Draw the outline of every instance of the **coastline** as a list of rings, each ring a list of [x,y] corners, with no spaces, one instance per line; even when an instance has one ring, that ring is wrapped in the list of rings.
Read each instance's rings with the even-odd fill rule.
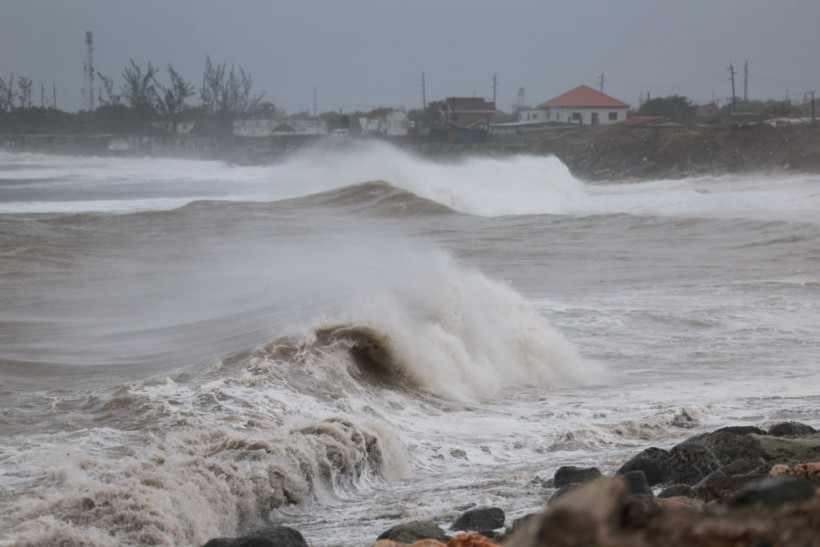
[[[768,125],[740,126],[636,127],[613,125],[595,127],[585,126],[544,132],[495,137],[485,142],[463,143],[430,142],[416,138],[379,139],[418,155],[435,160],[449,160],[472,156],[554,155],[567,165],[574,176],[592,182],[623,182],[752,173],[820,173],[820,125],[789,126],[773,127]],[[171,149],[146,149],[117,152],[98,147],[66,146],[14,148],[6,147],[0,150],[65,155],[117,157],[153,157],[220,161],[240,165],[264,165],[278,162],[303,149],[319,142],[329,143],[333,146],[343,146],[370,139],[356,136],[328,137],[292,141],[235,139],[219,146],[216,150],[186,151]]]

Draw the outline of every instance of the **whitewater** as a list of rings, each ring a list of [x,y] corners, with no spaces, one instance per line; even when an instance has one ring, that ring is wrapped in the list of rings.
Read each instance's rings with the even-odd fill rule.
[[[222,162],[148,158],[68,157],[0,152],[0,544],[194,545],[279,524],[298,528],[312,545],[368,545],[387,528],[405,520],[434,519],[445,528],[469,505],[503,507],[509,521],[543,507],[552,491],[543,484],[561,465],[593,465],[608,473],[647,446],[669,447],[693,434],[725,425],[758,425],[796,419],[818,427],[820,310],[820,175],[745,175],[634,182],[588,183],[577,178],[554,156],[471,157],[432,161],[382,143],[331,139],[266,166],[233,166]]]

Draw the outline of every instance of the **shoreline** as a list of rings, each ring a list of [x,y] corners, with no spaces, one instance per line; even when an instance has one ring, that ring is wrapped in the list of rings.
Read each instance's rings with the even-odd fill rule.
[[[167,158],[226,162],[235,165],[260,166],[276,163],[321,141],[340,146],[368,141],[385,142],[422,157],[434,160],[450,160],[468,157],[503,157],[519,155],[554,156],[561,160],[576,177],[593,182],[630,182],[739,174],[768,173],[784,174],[789,173],[820,174],[820,126],[683,127],[644,128],[614,125],[593,127],[584,126],[547,132],[495,137],[486,142],[463,144],[422,141],[418,139],[376,139],[357,137],[325,137],[298,144],[261,140],[254,142],[236,141],[215,151],[185,151],[169,149],[110,152],[104,149],[83,147],[58,147],[0,148],[4,151],[42,154],[126,158]]]
[[[547,546],[632,547],[708,545],[714,547],[783,547],[820,545],[820,432],[808,424],[782,421],[765,431],[755,426],[727,426],[686,439],[668,450],[649,446],[624,463],[612,476],[604,476],[596,467],[584,468],[566,465],[557,468],[552,479],[541,481],[546,508],[506,523],[503,507],[481,507],[467,500],[459,500],[467,508],[445,531],[446,522],[431,520],[399,522],[372,540],[373,547],[542,547]],[[242,547],[250,545],[273,547],[306,547],[312,543],[297,530],[279,524],[243,537],[210,539],[202,547]]]

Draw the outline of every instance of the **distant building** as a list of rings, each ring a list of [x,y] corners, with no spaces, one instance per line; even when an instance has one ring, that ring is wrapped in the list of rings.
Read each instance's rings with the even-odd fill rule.
[[[556,97],[538,105],[535,109],[528,109],[519,111],[519,123],[531,123],[535,124],[552,123],[567,123],[587,125],[601,125],[618,123],[626,120],[626,115],[630,105],[598,91],[586,85],[582,85]]]
[[[362,135],[406,136],[409,132],[409,123],[407,114],[399,110],[387,108],[380,108],[372,111],[359,119]]]
[[[474,129],[488,130],[496,113],[496,108],[495,103],[487,101],[482,98],[468,98],[450,97],[445,100],[441,112],[441,123],[444,125],[450,125],[463,128]]]
[[[319,120],[287,120],[287,121],[267,119],[236,119],[233,123],[233,135],[239,137],[262,138],[290,135],[301,136],[309,136],[324,135],[328,133],[328,128],[326,122]]]

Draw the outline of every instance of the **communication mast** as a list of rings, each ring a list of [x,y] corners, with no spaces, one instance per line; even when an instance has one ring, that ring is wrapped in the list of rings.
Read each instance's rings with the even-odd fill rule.
[[[93,31],[87,31],[85,35],[85,44],[86,46],[84,66],[83,89],[83,107],[87,107],[89,112],[93,112],[95,107],[94,92],[94,76],[95,72],[93,64],[93,55],[94,51],[93,42]]]

